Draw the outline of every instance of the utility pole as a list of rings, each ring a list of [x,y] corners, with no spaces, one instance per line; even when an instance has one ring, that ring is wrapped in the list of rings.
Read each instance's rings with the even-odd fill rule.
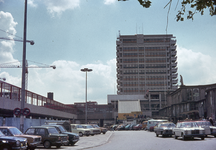
[[[25,79],[26,63],[26,37],[27,21],[27,0],[25,0],[25,4],[24,17],[24,27],[23,42],[23,52],[22,67],[22,78],[21,93],[21,111],[22,112],[24,108],[25,104]],[[20,128],[21,132],[24,132],[24,115],[21,113],[20,117]]]

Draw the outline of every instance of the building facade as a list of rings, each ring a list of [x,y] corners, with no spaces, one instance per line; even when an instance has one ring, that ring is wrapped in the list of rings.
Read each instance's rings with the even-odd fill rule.
[[[144,94],[150,91],[162,91],[173,90],[177,89],[177,85],[178,81],[177,76],[178,76],[177,71],[177,60],[176,41],[174,36],[170,34],[168,35],[147,35],[140,34],[136,35],[119,35],[116,42],[117,58],[117,95],[135,95]]]
[[[175,91],[171,92],[167,94],[167,105],[161,109],[159,111],[160,116],[167,117],[175,122],[186,119],[186,118],[196,120],[194,119],[207,118],[212,117],[214,121],[215,120],[216,110],[216,84],[212,84],[208,85],[189,86],[181,85],[180,88]]]

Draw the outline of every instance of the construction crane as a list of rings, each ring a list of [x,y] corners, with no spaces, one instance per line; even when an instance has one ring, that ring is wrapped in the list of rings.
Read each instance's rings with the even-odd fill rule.
[[[55,65],[49,66],[50,65],[36,66],[28,66],[28,63],[26,59],[26,64],[25,79],[25,88],[27,91],[28,83],[28,68],[51,68],[56,69],[56,66]],[[11,65],[11,63],[18,63],[18,61],[16,62],[12,62],[8,63],[0,64],[0,68],[22,68],[22,65]]]

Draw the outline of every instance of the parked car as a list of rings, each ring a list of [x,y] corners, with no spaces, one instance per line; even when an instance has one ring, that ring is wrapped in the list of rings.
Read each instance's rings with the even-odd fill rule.
[[[23,134],[18,128],[11,126],[0,126],[0,130],[4,135],[9,136],[19,137],[23,138],[27,138],[27,143],[28,149],[34,150],[32,149],[35,149],[41,142],[41,138],[42,140],[41,136],[29,135]]]
[[[131,124],[129,124],[125,126],[125,130],[130,130],[130,128]]]
[[[5,136],[0,130],[0,150],[26,150],[27,148],[27,139],[25,138],[17,137]]]
[[[152,131],[154,131],[154,128],[156,124],[163,122],[168,122],[168,120],[159,120],[161,119],[157,120],[155,119],[151,119],[147,121],[147,128],[146,126],[147,130]]]
[[[142,124],[142,129],[145,130],[147,129],[147,122],[149,121],[143,121]]]
[[[83,128],[86,129],[90,129],[90,135],[94,136],[94,135],[102,133],[101,132],[101,130],[93,127],[91,125],[87,124],[82,124]]]
[[[85,129],[82,125],[78,124],[71,124],[71,130],[74,134],[75,133],[79,134],[80,137],[84,136],[82,135],[89,136],[91,131],[90,129]]]
[[[205,129],[205,135],[207,136],[208,135],[212,135],[216,137],[216,127],[211,125],[212,124],[208,121],[204,120],[202,121],[194,121],[199,125],[197,126],[201,127]]]
[[[107,128],[101,127],[100,127],[96,124],[91,124],[92,127],[96,128],[101,130],[101,133],[105,134],[107,132]]]
[[[134,126],[133,125],[133,130],[141,130],[142,128],[142,124],[138,124]]]
[[[154,132],[155,132],[157,137],[159,136],[157,135],[168,136],[172,136],[173,134],[173,129],[175,126],[175,124],[171,122],[164,122],[157,124],[155,128],[154,127]]]
[[[185,138],[189,138],[193,139],[195,137],[200,137],[203,141],[205,137],[205,132],[204,128],[199,127],[197,123],[196,122],[188,121],[184,121],[182,122],[178,122],[175,128],[173,128],[173,133],[175,137],[176,140],[178,137],[182,137],[183,140],[187,139]]]
[[[41,145],[42,143],[45,149],[46,148],[51,148],[51,146],[57,146],[55,147],[59,148],[63,145],[67,145],[68,143],[68,138],[67,134],[59,134],[59,133],[55,127],[41,126],[34,126],[29,128],[28,128],[25,133],[25,134],[34,135],[38,135],[42,137]]]
[[[125,127],[127,124],[126,125],[122,124],[120,124],[120,126],[119,124],[115,130],[125,130]]]
[[[67,134],[69,138],[68,146],[69,145],[73,145],[79,141],[79,135],[75,133],[69,132],[67,132],[65,128],[61,125],[51,124],[46,124],[41,126],[51,126],[56,128],[60,134]]]
[[[119,126],[116,124],[110,126],[110,130],[117,130],[115,129]]]

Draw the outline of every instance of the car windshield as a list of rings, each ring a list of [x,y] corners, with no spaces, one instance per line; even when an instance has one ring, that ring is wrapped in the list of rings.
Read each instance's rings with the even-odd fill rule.
[[[210,122],[208,121],[199,121],[197,122],[198,126],[203,127],[207,127],[211,126]]]
[[[186,123],[182,123],[182,127],[185,128],[191,128],[198,127],[197,123],[193,122],[184,122]]]
[[[175,127],[175,124],[171,123],[163,123],[165,124],[161,124],[160,127]]]
[[[99,128],[99,126],[97,125],[92,125],[96,128]]]
[[[94,128],[92,126],[88,125],[87,126],[83,126],[83,128],[86,128],[84,129],[89,128]]]
[[[15,128],[9,128],[10,132],[14,135],[23,135],[23,134],[19,129]]]
[[[0,136],[5,136],[1,131],[0,132]]]
[[[54,128],[48,128],[48,132],[52,134],[59,134],[59,133],[56,128],[52,127]]]
[[[67,132],[65,128],[61,126],[58,126],[59,130],[62,132]]]

